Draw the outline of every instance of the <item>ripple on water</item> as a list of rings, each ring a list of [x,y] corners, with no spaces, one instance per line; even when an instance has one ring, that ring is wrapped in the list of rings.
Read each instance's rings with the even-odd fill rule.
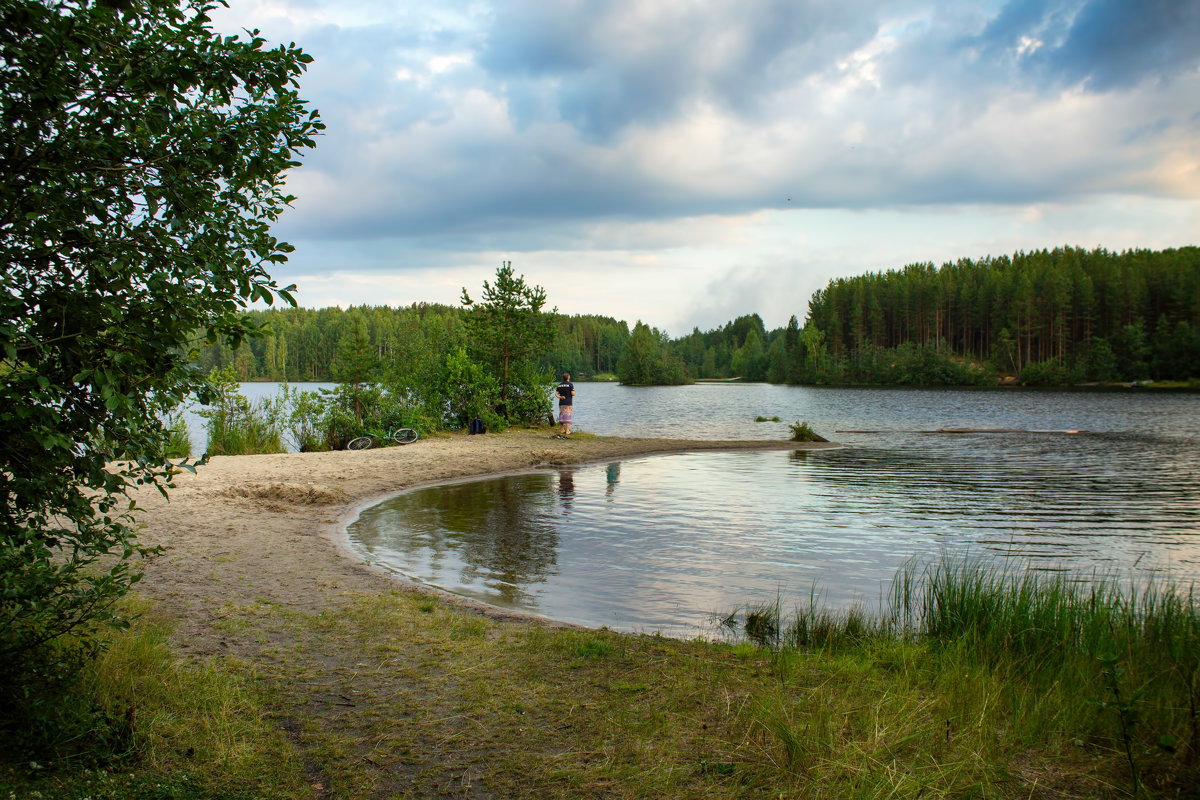
[[[805,603],[814,587],[827,604],[876,606],[897,568],[907,560],[968,552],[1042,569],[1125,576],[1163,573],[1185,584],[1200,578],[1200,485],[1197,450],[1167,436],[1103,434],[1058,435],[1020,433],[898,437],[896,442],[828,451],[702,453],[647,458],[536,473],[410,492],[364,512],[348,533],[361,555],[416,579],[489,602],[588,625],[689,635],[705,629],[712,615],[745,603],[785,596]]]

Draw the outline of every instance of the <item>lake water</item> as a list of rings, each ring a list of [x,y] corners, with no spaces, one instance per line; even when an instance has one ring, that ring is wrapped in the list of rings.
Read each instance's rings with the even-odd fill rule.
[[[651,457],[519,475],[410,492],[363,512],[349,530],[350,543],[364,558],[414,579],[488,602],[585,625],[686,636],[710,632],[712,616],[754,601],[806,602],[813,591],[830,607],[877,606],[897,568],[910,558],[930,560],[945,554],[997,558],[1018,567],[1140,579],[1157,574],[1187,585],[1200,578],[1200,394],[816,389],[753,384],[650,388],[577,384],[576,428],[600,434],[728,439],[785,439],[788,421],[801,420],[846,446],[840,450],[709,453]],[[755,416],[780,417],[779,423],[755,423]]]

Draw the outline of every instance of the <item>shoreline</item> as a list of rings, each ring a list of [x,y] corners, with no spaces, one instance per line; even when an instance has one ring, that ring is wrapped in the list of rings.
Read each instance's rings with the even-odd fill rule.
[[[552,440],[543,432],[516,431],[483,437],[451,436],[375,451],[225,457],[179,480],[169,502],[143,491],[143,544],[167,544],[168,552],[145,563],[145,579],[134,588],[149,620],[116,669],[142,673],[115,676],[118,704],[138,694],[147,760],[128,767],[127,782],[186,780],[209,796],[248,795],[269,781],[282,797],[667,797],[856,794],[907,794],[927,790],[946,799],[986,784],[1003,796],[1116,797],[1131,782],[1111,720],[1085,711],[1113,674],[1083,646],[1064,647],[1053,603],[1013,603],[1017,617],[999,616],[987,585],[954,601],[965,620],[963,630],[932,634],[945,648],[863,621],[811,618],[815,627],[777,652],[756,638],[736,646],[578,626],[486,605],[374,567],[339,546],[348,519],[382,497],[419,487],[482,479],[505,472],[697,451],[832,449],[840,444],[614,439]],[[1129,654],[1130,686],[1155,685],[1141,709],[1149,722],[1135,740],[1144,774],[1176,792],[1188,786],[1195,766],[1173,752],[1148,760],[1163,730],[1191,746],[1187,675],[1194,673],[1194,647],[1175,657],[1136,625],[1111,624],[1120,601],[1098,608],[1083,594],[1077,600],[1098,615],[1087,630],[1131,631],[1134,638],[1110,643]],[[1159,615],[1180,643],[1195,638],[1191,601]],[[1030,653],[1061,653],[1064,660],[1030,671]],[[89,774],[68,774],[77,785],[94,795]],[[792,761],[798,751],[818,756],[799,771]],[[885,768],[879,775],[863,773],[864,758]],[[1023,589],[1001,589],[1014,601]],[[963,590],[977,586],[965,572]]]
[[[224,629],[224,621],[253,605],[276,606],[307,613],[318,613],[344,606],[352,597],[397,591],[429,593],[485,616],[556,625],[568,625],[538,615],[502,608],[416,581],[366,561],[349,546],[346,529],[362,510],[405,491],[566,465],[578,466],[617,459],[708,451],[836,449],[840,444],[761,440],[640,439],[584,435],[574,440],[553,439],[546,431],[514,430],[472,437],[462,434],[427,438],[410,445],[369,450],[216,457],[195,473],[179,473],[167,501],[152,490],[138,493],[139,543],[165,546],[166,552],[143,563],[144,578],[134,586],[178,622],[175,638],[183,650],[198,654],[257,651],[257,647]]]
[[[503,470],[416,483],[363,499],[347,509],[340,519],[336,546],[343,557],[371,571],[412,590],[435,595],[446,602],[493,619],[507,619],[556,627],[589,630],[589,626],[557,619],[531,611],[495,605],[412,577],[365,558],[350,545],[349,528],[365,510],[395,497],[414,491],[536,473],[569,463],[573,466],[584,467],[612,460],[613,455],[577,461],[533,464]],[[706,440],[670,440],[615,437],[594,437],[586,434],[581,439],[564,442],[568,447],[573,443],[600,440],[634,444],[647,443],[678,442],[698,446],[679,449],[674,444],[647,451],[633,450],[617,454],[622,459],[648,458],[699,452],[747,450],[804,450],[837,449],[844,446],[835,442],[780,442],[768,440],[744,440],[752,445],[746,447],[741,440],[714,440],[720,447],[709,446]],[[528,434],[524,431],[510,431],[499,435]]]

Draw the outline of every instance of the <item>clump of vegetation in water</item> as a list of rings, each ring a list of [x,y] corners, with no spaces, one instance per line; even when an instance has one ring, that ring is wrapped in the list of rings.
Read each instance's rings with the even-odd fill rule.
[[[777,416],[768,417],[759,415],[755,419],[755,423],[768,422],[781,422],[780,418]]]
[[[791,432],[791,440],[799,442],[820,442],[827,441],[813,430],[806,421],[797,421],[788,425]]]

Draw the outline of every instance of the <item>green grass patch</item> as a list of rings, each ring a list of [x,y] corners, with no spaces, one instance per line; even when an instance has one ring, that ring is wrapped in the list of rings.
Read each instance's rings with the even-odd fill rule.
[[[1134,589],[995,571],[969,561],[902,570],[881,613],[825,610],[814,596],[796,609],[775,601],[739,609],[725,621],[740,637],[726,642],[682,641],[491,619],[422,595],[400,592],[344,597],[321,613],[303,614],[260,603],[237,610],[271,646],[256,660],[196,662],[172,658],[159,633],[104,667],[108,682],[101,695],[134,700],[138,760],[114,766],[105,780],[149,781],[153,775],[180,789],[163,797],[239,796],[260,773],[299,798],[316,779],[330,797],[483,796],[523,798],[976,797],[1191,797],[1197,781],[1198,624],[1193,598],[1164,585]],[[28,786],[79,789],[45,796],[125,796],[91,789],[97,779],[94,764],[52,784],[17,771]]]
[[[191,455],[192,445],[186,421],[182,414],[174,414],[166,422],[168,434],[168,439],[166,444],[165,453],[168,458],[178,459],[187,458]]]
[[[790,440],[800,442],[821,442],[826,440],[815,432],[806,421],[800,421],[798,420],[788,426],[791,433]]]
[[[170,624],[149,612],[146,602],[127,597],[131,613],[141,613],[130,630],[114,635],[100,659],[86,672],[66,703],[86,704],[95,709],[88,737],[61,742],[57,750],[30,760],[7,753],[0,770],[0,796],[60,798],[173,798],[302,798],[306,791],[295,751],[268,715],[253,669],[247,663],[217,658],[202,663],[180,659],[168,643]]]

